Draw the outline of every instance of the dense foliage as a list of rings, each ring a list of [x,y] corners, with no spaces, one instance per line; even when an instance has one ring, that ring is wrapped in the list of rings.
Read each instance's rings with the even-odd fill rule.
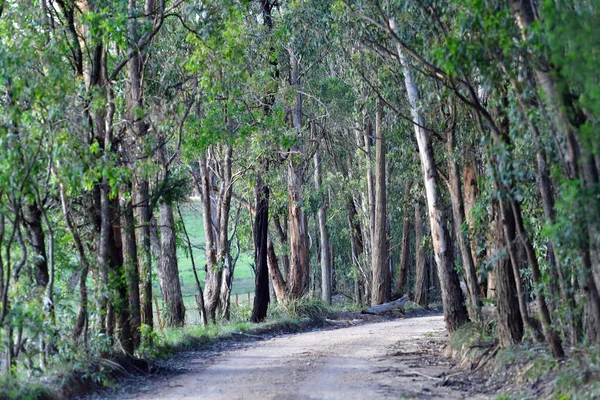
[[[483,302],[498,306],[497,333],[500,345],[508,346],[529,338],[547,343],[555,357],[563,357],[565,344],[600,343],[600,34],[599,0],[426,0],[418,1],[288,0],[0,0],[0,348],[5,379],[43,374],[59,365],[74,365],[87,356],[110,355],[136,359],[149,344],[156,328],[184,326],[193,312],[204,325],[231,317],[231,296],[239,254],[250,256],[256,285],[251,321],[264,320],[268,304],[319,295],[328,303],[337,294],[363,304],[384,302],[406,292],[421,306],[441,298],[449,331],[469,321],[480,322]],[[180,206],[196,199],[204,229],[201,257],[191,240]],[[178,258],[192,256],[195,297],[191,303],[183,300]]]

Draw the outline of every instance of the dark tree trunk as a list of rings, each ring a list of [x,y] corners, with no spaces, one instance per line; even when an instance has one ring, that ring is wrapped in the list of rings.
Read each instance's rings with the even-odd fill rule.
[[[140,302],[141,304],[141,323],[151,328],[153,327],[152,292],[152,260],[151,237],[151,229],[152,211],[149,194],[149,185],[147,180],[138,178],[135,183],[134,190],[134,198],[136,202],[137,243],[139,244],[138,270],[140,278],[141,288]]]
[[[544,215],[548,223],[554,223],[556,214],[554,206],[554,198],[552,190],[552,182],[549,169],[547,163],[546,153],[540,141],[540,134],[537,126],[528,114],[526,105],[517,81],[509,75],[508,71],[504,71],[509,78],[517,96],[518,103],[532,135],[533,141],[536,148],[536,163],[538,175],[537,180],[544,211]],[[555,294],[560,293],[561,300],[567,305],[566,310],[569,328],[569,336],[573,345],[577,344],[580,340],[581,336],[581,325],[580,320],[577,316],[574,294],[558,260],[558,254],[552,240],[547,241],[547,250],[549,265],[549,286],[550,292]],[[558,305],[550,300],[554,304],[553,309],[556,309]]]
[[[126,279],[128,287],[129,299],[131,318],[130,323],[133,339],[133,344],[136,349],[139,346],[141,337],[140,334],[141,321],[140,306],[139,276],[137,250],[137,246],[135,232],[135,222],[131,200],[124,201],[121,210],[122,215],[121,220],[123,244],[123,249],[124,265],[126,273]]]
[[[109,198],[110,189],[107,178],[103,178],[100,194],[101,214],[101,237],[99,251],[102,255],[105,266],[107,289],[111,294],[108,300],[108,308],[106,320],[106,331],[109,337],[114,336],[114,326],[116,322],[116,336],[122,349],[128,357],[133,357],[134,343],[130,323],[130,309],[128,289],[126,278],[127,274],[124,266],[121,227],[119,221],[120,210],[118,200]],[[106,123],[104,153],[105,161],[107,161],[110,153],[115,153],[113,141],[113,122],[115,111],[114,94],[110,83],[106,89],[108,109],[106,115]]]
[[[183,327],[185,320],[185,310],[179,277],[176,249],[175,232],[174,220],[172,207],[166,203],[159,206],[159,220],[161,251],[159,274],[161,285],[163,304],[164,323],[166,327]]]
[[[582,173],[584,182],[587,189],[592,189],[598,185],[599,179],[594,156],[588,149],[586,145],[580,148],[579,140],[587,140],[581,135],[577,136],[577,128],[585,122],[585,117],[575,109],[571,96],[567,91],[568,85],[561,81],[560,74],[555,74],[554,67],[542,59],[535,67],[535,78],[538,86],[544,93],[547,105],[553,118],[557,133],[555,142],[559,144],[558,151],[564,166],[567,176],[571,179],[579,179]],[[596,233],[600,204],[597,200],[587,201],[589,207],[594,210],[595,218],[591,223],[585,219],[575,222],[583,226],[584,236],[581,241],[583,244],[580,249],[582,257],[582,267],[581,276],[586,297],[586,331],[588,335],[588,339],[596,343],[600,342],[600,295],[594,278],[595,270],[592,261],[594,248],[597,244]],[[529,27],[536,22],[536,15],[534,11],[534,3],[530,0],[508,0],[518,26],[521,31],[523,39],[527,39]],[[580,171],[580,156],[582,160]]]
[[[522,215],[520,207],[516,200],[512,199],[511,206],[519,236],[526,253],[533,280],[535,287],[537,303],[539,308],[544,336],[546,341],[550,345],[554,358],[564,358],[564,352],[561,341],[553,327],[548,307],[545,299],[545,295],[541,286],[542,284],[540,268],[537,259],[533,246],[529,238],[522,219]]]
[[[138,170],[134,171],[134,180],[133,197],[137,207],[134,219],[129,222],[137,222],[138,230],[134,229],[134,223],[128,224],[133,229],[132,233],[137,240],[132,246],[139,246],[139,253],[136,247],[137,277],[131,275],[130,288],[136,278],[142,287],[141,292],[138,288],[132,296],[138,299],[132,298],[132,325],[135,333],[142,324],[153,328],[152,295],[152,265],[150,230],[150,224],[152,212],[149,195],[149,185],[147,180],[141,177],[144,173],[136,166]],[[148,142],[148,123],[144,115],[143,86],[143,72],[146,60],[143,54],[135,53],[127,63],[127,68],[129,75],[126,84],[127,127],[128,139],[132,144],[135,159],[144,160],[148,157],[146,146]],[[128,23],[129,36],[135,42],[139,41],[139,28],[140,20],[136,18],[129,18]],[[145,7],[148,21],[153,18],[153,14],[156,10],[154,0],[145,0]],[[129,0],[129,11],[132,16],[138,13],[137,0]],[[133,272],[133,265],[127,268]],[[136,341],[140,334],[136,333]]]
[[[262,321],[266,318],[269,301],[269,268],[267,262],[268,217],[269,197],[269,190],[260,176],[257,179],[257,185],[255,190],[256,198],[254,229],[254,240],[255,250],[254,261],[256,270],[255,285],[255,295],[251,318],[251,321],[257,323]]]
[[[40,209],[36,200],[24,207],[23,218],[24,223],[30,243],[34,253],[34,257],[32,257],[34,269],[34,273],[36,284],[39,288],[45,288],[49,281],[49,275],[46,249],[45,236],[42,225],[42,212]]]
[[[449,156],[448,161],[449,185],[453,216],[453,223],[455,232],[462,258],[464,270],[464,277],[467,289],[467,295],[469,302],[469,310],[470,316],[473,321],[480,321],[481,317],[480,310],[481,305],[478,298],[479,292],[477,282],[475,264],[473,260],[471,246],[470,242],[463,232],[462,227],[465,221],[465,212],[462,193],[458,163],[456,159],[455,148],[455,123],[456,113],[455,106],[452,106],[451,115],[452,121],[446,132],[446,145]]]
[[[84,336],[84,345],[87,346],[87,337],[86,333],[88,318],[88,299],[87,278],[89,270],[89,262],[85,253],[85,249],[79,233],[75,228],[69,214],[67,202],[63,185],[59,183],[59,192],[61,203],[62,213],[68,228],[73,237],[79,260],[81,267],[81,273],[79,279],[79,307],[77,315],[76,322],[73,332],[73,340],[76,344],[83,333]],[[0,215],[0,221],[3,227],[3,220]],[[2,235],[0,232],[0,243]],[[1,233],[2,228],[0,228]]]
[[[412,212],[411,209],[409,213],[409,203],[411,183],[406,183],[404,189],[404,210],[403,227],[401,243],[401,257],[399,267],[398,275],[394,292],[397,295],[401,295],[406,282],[409,258],[410,234],[412,224],[410,216]]]
[[[414,203],[415,223],[415,250],[416,258],[415,289],[414,302],[427,309],[429,298],[428,294],[429,288],[429,273],[428,256],[423,246],[424,231],[423,214],[421,200],[420,198]]]
[[[519,254],[519,247],[517,241],[515,220],[511,209],[506,200],[500,199],[500,215],[503,227],[503,235],[505,239],[505,244],[512,268],[519,308],[523,324],[529,327],[539,341],[544,340],[540,330],[535,320],[531,318],[527,303],[527,294],[523,286],[523,281],[520,274],[521,266]],[[498,271],[496,275],[496,286],[501,278]],[[504,312],[499,309],[499,313]]]
[[[359,272],[359,263],[364,251],[362,238],[361,225],[358,219],[358,216],[352,196],[348,196],[347,200],[348,218],[348,222],[350,234],[352,257],[352,263],[355,269],[354,287],[355,295],[355,300],[358,304],[362,304],[362,294],[361,285],[362,287],[361,278]]]
[[[519,305],[519,295],[515,284],[516,280],[510,258],[504,257],[500,257],[495,265],[496,283],[498,334],[500,345],[502,347],[507,347],[520,342],[523,336],[523,321]],[[507,240],[505,233],[506,229],[499,215],[496,218],[496,230],[497,248],[500,249],[504,247]]]

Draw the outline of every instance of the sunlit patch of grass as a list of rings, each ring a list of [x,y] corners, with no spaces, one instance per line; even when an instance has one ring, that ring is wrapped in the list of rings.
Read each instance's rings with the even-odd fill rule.
[[[271,311],[272,316],[292,319],[307,318],[312,321],[319,322],[324,322],[331,310],[329,306],[321,300],[312,298],[306,296],[298,299],[294,299],[279,303],[276,304]]]

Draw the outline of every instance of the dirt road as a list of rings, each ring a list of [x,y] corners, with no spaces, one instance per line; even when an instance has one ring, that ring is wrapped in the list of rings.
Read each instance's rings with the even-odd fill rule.
[[[486,398],[473,392],[475,385],[462,385],[450,384],[446,376],[455,372],[451,363],[436,356],[446,335],[442,316],[428,316],[359,325],[334,330],[316,331],[278,337],[233,350],[228,350],[217,357],[188,359],[182,373],[164,377],[118,394],[119,398],[144,400],[165,399],[333,399],[388,399],[409,398],[442,399]]]

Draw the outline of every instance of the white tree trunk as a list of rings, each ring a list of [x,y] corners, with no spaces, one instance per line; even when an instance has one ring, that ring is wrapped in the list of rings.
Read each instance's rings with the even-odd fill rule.
[[[409,61],[403,51],[401,45],[397,43],[397,51],[403,70],[408,98],[411,108],[411,113],[421,161],[434,251],[438,274],[440,282],[446,327],[451,332],[455,331],[458,327],[468,321],[466,309],[463,303],[463,298],[459,283],[458,277],[454,269],[454,260],[453,247],[450,241],[450,237],[443,209],[440,203],[440,195],[437,189],[438,174],[436,169],[432,143],[430,133],[425,127],[425,121],[418,109],[419,97],[417,84],[413,78]],[[396,32],[396,23],[390,19],[390,28]]]

